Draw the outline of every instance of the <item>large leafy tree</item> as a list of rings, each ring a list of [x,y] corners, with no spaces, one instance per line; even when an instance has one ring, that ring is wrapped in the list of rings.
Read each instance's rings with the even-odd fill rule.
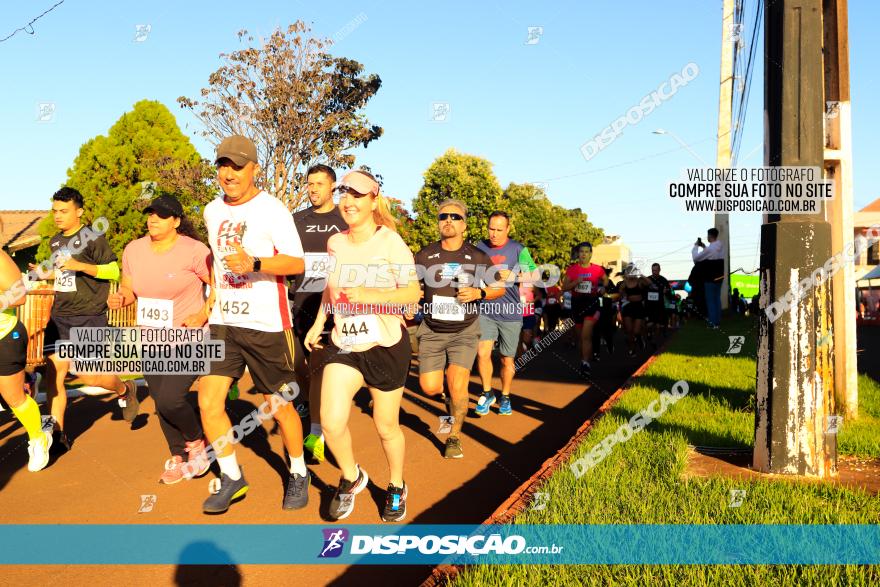
[[[328,54],[325,50],[331,41],[309,37],[310,27],[298,20],[285,31],[277,30],[259,46],[252,46],[220,56],[225,64],[209,76],[208,87],[201,90],[201,100],[184,97],[177,98],[181,107],[191,110],[204,125],[203,135],[216,144],[231,134],[247,135],[257,146],[263,173],[259,180],[262,187],[284,202],[290,210],[296,210],[306,197],[304,175],[310,165],[324,163],[334,167],[354,168],[355,156],[349,152],[353,147],[365,146],[382,135],[382,128],[371,124],[361,111],[382,85],[379,76],[363,74],[364,67],[357,61]],[[237,36],[251,44],[255,40],[243,29]]]
[[[462,201],[468,206],[468,228],[467,239],[476,240],[483,237],[486,232],[485,225],[489,214],[501,206],[502,189],[492,170],[492,164],[486,159],[458,152],[452,148],[434,161],[424,174],[424,183],[414,202],[413,209],[416,215],[407,243],[416,251],[439,238],[436,216],[440,203],[447,199],[457,199]]]
[[[114,252],[120,257],[125,245],[146,233],[145,220],[142,211],[153,197],[162,194],[171,194],[179,198],[188,217],[198,229],[202,224],[201,209],[216,193],[212,183],[213,171],[208,162],[204,161],[186,136],[182,133],[170,111],[159,102],[143,100],[135,104],[133,110],[122,115],[105,136],[100,134],[83,144],[68,173],[67,185],[81,191],[85,200],[84,223],[91,223],[95,218],[104,217],[110,222],[106,236]],[[40,225],[40,233],[43,237],[37,259],[45,259],[50,255],[48,238],[57,232],[50,214]]]
[[[551,263],[563,268],[569,264],[572,246],[585,241],[593,243],[601,242],[603,231],[590,223],[586,215],[580,208],[570,209],[554,204],[550,201],[543,189],[532,184],[522,184],[510,183],[504,192],[505,208],[512,216],[511,236],[527,245],[537,263]]]

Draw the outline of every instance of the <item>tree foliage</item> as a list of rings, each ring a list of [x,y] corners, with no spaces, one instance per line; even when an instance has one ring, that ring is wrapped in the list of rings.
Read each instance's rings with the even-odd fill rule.
[[[447,199],[459,199],[468,206],[468,232],[466,237],[474,241],[484,237],[486,233],[486,222],[489,214],[501,206],[502,189],[492,170],[492,164],[486,159],[471,155],[460,153],[451,148],[431,164],[424,174],[424,183],[414,202],[413,209],[416,215],[408,244],[416,250],[439,239],[437,224],[437,214],[440,203]]]
[[[297,209],[306,197],[304,173],[310,165],[322,163],[335,167],[354,168],[355,157],[347,151],[358,146],[365,146],[382,135],[382,128],[371,124],[361,110],[381,87],[381,79],[375,74],[365,75],[363,66],[357,61],[328,54],[324,50],[332,41],[309,37],[310,27],[298,20],[285,31],[277,30],[259,47],[252,46],[220,56],[225,64],[209,76],[208,87],[201,90],[201,101],[185,97],[177,98],[181,107],[191,110],[204,125],[203,135],[216,144],[225,137],[234,134],[249,136],[257,146],[263,172],[259,180],[262,187],[285,203],[291,211]],[[245,29],[237,34],[251,45],[254,40]]]
[[[594,244],[600,242],[604,234],[602,230],[589,222],[585,213],[580,208],[570,209],[552,203],[542,188],[532,184],[522,184],[510,183],[504,192],[505,208],[512,216],[511,237],[528,245],[537,264],[550,263],[563,268],[569,264],[572,247],[579,243],[586,241]]]
[[[188,138],[180,130],[171,112],[159,102],[143,100],[135,104],[133,110],[122,115],[110,129],[107,136],[99,135],[83,144],[68,173],[67,185],[81,192],[85,200],[84,224],[91,224],[95,218],[104,217],[111,223],[106,236],[113,250],[120,258],[125,245],[146,233],[145,219],[142,211],[154,196],[169,194],[178,197],[188,217],[198,229],[203,225],[201,209],[217,193],[211,181],[214,175],[212,166],[200,156]],[[37,259],[44,260],[50,255],[48,239],[58,231],[50,215],[40,223],[41,242]]]
[[[488,216],[495,210],[507,211],[511,217],[511,236],[527,245],[537,263],[551,263],[563,267],[569,265],[571,246],[584,241],[595,243],[601,241],[604,232],[587,221],[587,216],[580,208],[570,209],[552,203],[542,188],[532,184],[510,184],[503,192],[492,170],[492,164],[486,159],[449,150],[434,161],[424,174],[424,184],[414,202],[413,209],[417,215],[405,240],[415,251],[439,239],[436,217],[440,203],[449,198],[462,200],[468,207],[468,240],[475,241],[486,237]]]

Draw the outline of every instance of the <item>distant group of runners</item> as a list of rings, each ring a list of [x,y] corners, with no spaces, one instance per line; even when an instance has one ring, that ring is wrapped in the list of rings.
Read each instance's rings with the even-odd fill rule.
[[[223,360],[212,361],[208,375],[150,374],[145,376],[170,453],[158,479],[167,485],[206,474],[214,457],[220,470],[203,505],[204,513],[222,513],[250,490],[229,435],[233,427],[225,409],[229,390],[248,369],[256,389],[270,405],[288,456],[289,475],[281,506],[287,510],[307,507],[310,478],[304,451],[320,463],[331,450],[342,475],[330,503],[330,517],[343,520],[352,513],[356,498],[370,478],[358,462],[348,425],[354,395],[365,386],[372,397],[372,417],[390,469],[382,520],[398,523],[406,517],[405,444],[398,417],[412,354],[408,327],[417,325],[419,383],[424,394],[445,396],[451,427],[444,449],[445,458],[463,458],[461,433],[470,405],[467,384],[476,361],[482,388],[473,413],[485,417],[496,402],[498,415],[512,415],[511,391],[517,355],[543,334],[574,322],[583,375],[589,378],[603,339],[611,352],[618,307],[630,354],[634,354],[647,318],[658,337],[664,327],[671,291],[657,264],[646,277],[630,266],[616,287],[605,269],[591,262],[592,246],[584,242],[577,247],[577,258],[553,284],[523,244],[510,238],[511,217],[499,210],[487,218],[488,239],[467,243],[468,208],[461,200],[445,200],[436,207],[439,239],[413,254],[396,231],[396,222],[375,178],[366,171],[351,171],[338,181],[333,168],[317,164],[306,172],[310,207],[291,215],[281,202],[256,186],[259,171],[256,146],[246,137],[232,136],[221,142],[216,152],[217,180],[224,194],[203,209],[208,244],[201,243],[177,198],[160,195],[145,208],[147,235],[126,245],[120,269],[105,236],[89,233],[82,223],[84,202],[78,191],[67,187],[54,194],[52,212],[59,232],[51,241],[55,271],[39,276],[53,281],[55,296],[45,337],[49,417],[42,418],[38,404],[23,390],[28,334],[11,307],[0,316],[0,392],[28,433],[29,471],[45,468],[53,442],[71,448],[64,417],[69,360],[59,358],[56,342],[69,340],[72,328],[107,326],[107,311],[137,304],[137,324],[143,328],[205,328],[226,347]],[[117,394],[123,418],[133,422],[139,409],[135,383],[113,375],[78,374],[90,388]],[[12,306],[25,302],[20,272],[6,253],[0,254],[0,284]],[[351,282],[351,267],[380,267],[365,280]],[[494,350],[500,354],[500,398],[493,391]],[[194,385],[198,391],[198,410],[187,400]],[[119,280],[119,290],[110,295],[110,281]],[[305,437],[301,418],[309,418]]]

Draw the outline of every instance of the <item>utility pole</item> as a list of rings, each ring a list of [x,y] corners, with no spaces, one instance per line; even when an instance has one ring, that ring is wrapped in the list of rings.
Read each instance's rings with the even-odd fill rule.
[[[834,413],[834,383],[833,358],[830,345],[820,343],[830,333],[832,300],[830,284],[826,281],[807,290],[806,295],[771,322],[767,313],[761,311],[759,326],[755,436],[753,465],[758,471],[828,478],[837,474],[836,436],[829,427],[830,416]],[[770,166],[803,166],[822,167],[824,155],[823,44],[823,0],[778,0],[765,3],[765,165]],[[767,215],[761,229],[760,294],[761,308],[766,308],[822,265],[832,254],[831,226],[825,218],[824,202],[816,214]]]
[[[734,0],[723,0],[722,17],[722,32],[718,130],[716,164],[717,168],[729,168],[731,160],[731,130],[733,81],[733,46],[739,42],[733,38],[734,12]],[[719,238],[723,244],[724,266],[721,301],[721,309],[728,309],[730,294],[729,278],[730,266],[730,247],[729,214],[716,213],[714,217],[714,226],[719,232]]]
[[[846,243],[854,239],[850,86],[849,81],[847,0],[824,0],[824,37],[825,141],[824,158],[826,178],[833,180],[835,197],[828,205],[827,211],[832,230],[833,251],[843,251]],[[833,301],[833,339],[835,399],[839,413],[843,413],[848,421],[858,416],[858,391],[856,345],[855,275],[853,264],[846,263],[841,268],[832,280]]]

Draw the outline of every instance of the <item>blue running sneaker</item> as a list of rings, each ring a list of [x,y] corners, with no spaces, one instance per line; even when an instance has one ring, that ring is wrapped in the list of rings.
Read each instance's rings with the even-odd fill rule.
[[[496,400],[495,394],[491,391],[483,393],[478,400],[475,410],[475,414],[479,416],[483,416],[488,414],[491,406],[495,404]]]
[[[499,406],[499,415],[512,415],[512,410],[511,403],[509,395],[502,395]]]

